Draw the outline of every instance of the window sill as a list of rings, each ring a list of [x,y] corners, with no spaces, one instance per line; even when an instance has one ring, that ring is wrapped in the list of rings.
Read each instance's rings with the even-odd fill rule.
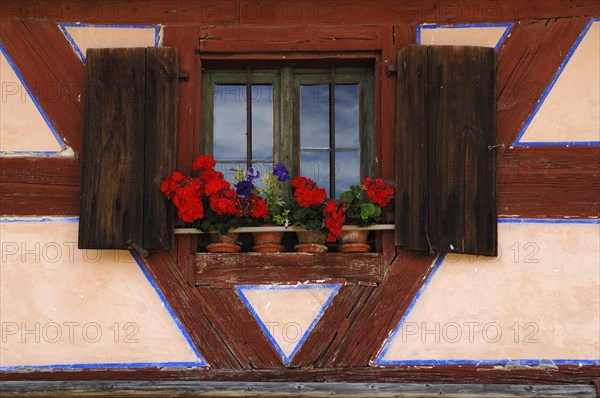
[[[230,232],[244,233],[259,232],[287,232],[306,231],[307,229],[303,227],[292,226],[288,227],[282,226],[260,226],[258,227],[244,227],[231,229]],[[352,225],[344,225],[342,229],[345,230],[366,230],[383,231],[394,230],[395,226],[394,224],[375,224],[364,227],[360,227]],[[201,231],[195,228],[175,228],[174,232],[176,235],[197,234],[204,234],[208,232]]]

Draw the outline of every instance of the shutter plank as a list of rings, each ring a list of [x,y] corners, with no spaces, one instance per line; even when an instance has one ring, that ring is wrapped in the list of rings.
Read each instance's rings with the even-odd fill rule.
[[[173,206],[169,204],[160,190],[160,186],[165,177],[173,172],[176,168],[177,103],[178,99],[178,75],[179,69],[177,52],[175,48],[160,47],[146,49],[146,123],[144,203],[143,245],[144,249],[172,249],[174,242],[174,215]]]
[[[91,49],[87,51],[86,78],[86,96],[82,166],[82,188],[79,230],[79,249],[89,248],[102,249],[108,248],[125,249],[129,238],[139,244],[142,240],[144,168],[144,100],[145,96],[144,77],[144,49]]]
[[[497,151],[487,149],[496,143],[496,100],[495,53],[493,49],[480,47],[446,46],[429,46],[428,51],[428,77],[430,92],[428,100],[429,168],[429,228],[432,245],[436,251],[470,253],[496,255],[495,157]]]
[[[427,46],[410,45],[399,51],[398,58],[396,151],[396,184],[397,188],[396,201],[396,245],[402,246],[406,249],[417,250],[429,250],[427,235],[428,209],[427,175],[428,171],[428,144],[426,107],[427,57]]]

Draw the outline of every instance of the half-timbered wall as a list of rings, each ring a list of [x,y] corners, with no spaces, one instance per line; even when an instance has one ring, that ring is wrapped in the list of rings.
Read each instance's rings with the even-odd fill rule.
[[[282,1],[68,2],[8,0],[0,4],[0,194],[1,218],[0,306],[1,314],[0,369],[3,379],[121,379],[152,378],[236,381],[402,381],[587,383],[600,373],[600,150],[600,4],[587,0],[485,1]],[[237,269],[235,278],[223,274],[218,256],[208,263],[195,256],[196,238],[189,235],[176,236],[175,250],[151,252],[145,259],[134,252],[77,249],[84,100],[85,53],[87,48],[168,46],[178,48],[180,72],[186,74],[179,87],[177,168],[190,172],[192,160],[201,153],[202,66],[247,59],[270,63],[290,56],[306,60],[359,59],[375,66],[375,168],[378,177],[395,180],[396,75],[398,51],[411,43],[432,45],[456,44],[494,47],[498,58],[498,107],[497,168],[498,258],[451,254],[436,256],[395,249],[393,231],[377,232],[377,252],[348,262],[337,254],[308,261],[289,255],[302,271],[243,271],[244,255],[227,265]],[[329,265],[351,267],[323,280],[309,270]],[[281,259],[272,266],[291,266]],[[261,258],[247,261],[264,266]]]

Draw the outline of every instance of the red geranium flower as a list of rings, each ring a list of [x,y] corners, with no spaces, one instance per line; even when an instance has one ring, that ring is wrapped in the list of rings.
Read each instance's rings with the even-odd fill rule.
[[[378,178],[373,182],[370,177],[363,179],[362,183],[365,187],[368,197],[377,205],[382,208],[388,205],[394,193],[394,189],[388,184],[380,178]]]
[[[204,169],[204,170],[213,169],[216,164],[216,161],[209,155],[201,155],[194,161],[193,166],[193,170]]]
[[[326,197],[326,192],[324,188],[319,188],[316,182],[308,178],[299,176],[301,177],[296,177],[291,181],[291,185],[295,188],[294,195],[299,205],[306,208],[313,206],[322,204]]]
[[[341,231],[346,217],[345,214],[346,210],[344,204],[331,200],[326,203],[324,211],[324,222],[325,226],[329,231],[327,238],[327,242],[335,242],[337,239]]]
[[[218,214],[224,215],[222,214],[241,216],[241,212],[238,207],[239,198],[235,190],[229,188],[218,191],[210,196],[210,208]]]

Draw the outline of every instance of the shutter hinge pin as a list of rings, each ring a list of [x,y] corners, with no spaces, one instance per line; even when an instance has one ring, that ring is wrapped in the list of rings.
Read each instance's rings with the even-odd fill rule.
[[[488,146],[488,150],[490,150],[490,151],[495,148],[499,147],[503,147],[501,148],[504,149],[506,148],[506,146],[503,142],[502,144],[492,145],[494,146]]]
[[[130,249],[132,249],[136,251],[141,257],[146,258],[148,255],[148,251],[130,239],[126,242]]]
[[[385,71],[387,76],[389,76],[395,73],[397,73],[397,69],[396,65],[391,64],[387,66],[386,65]]]

